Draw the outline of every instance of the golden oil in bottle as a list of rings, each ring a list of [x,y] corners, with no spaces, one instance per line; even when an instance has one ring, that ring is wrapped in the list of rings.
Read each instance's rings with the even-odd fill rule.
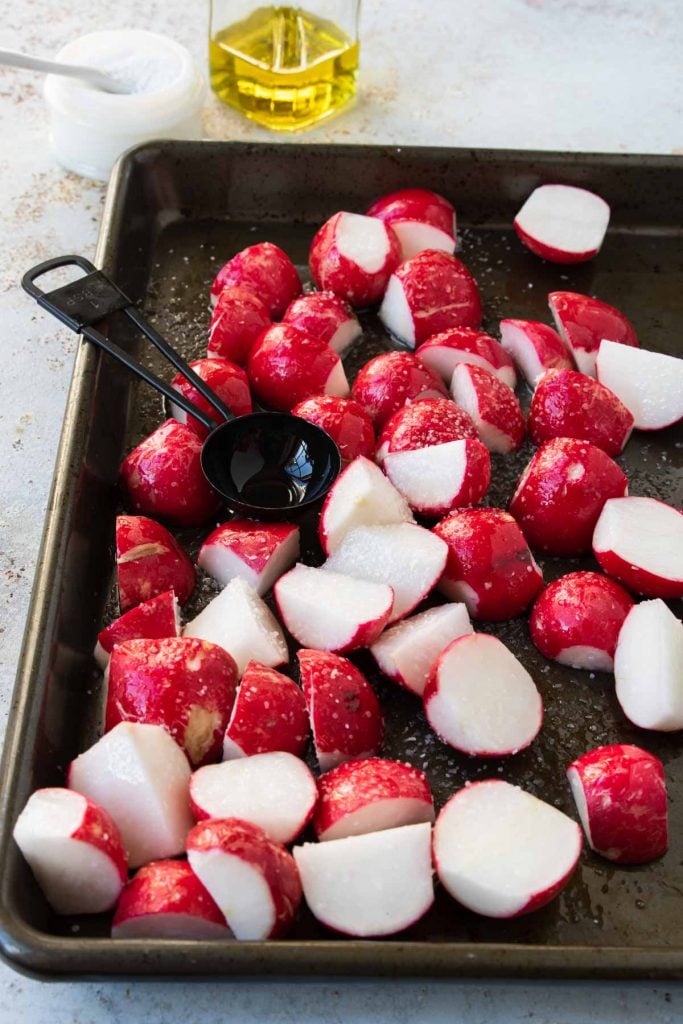
[[[247,18],[214,32],[210,41],[210,72],[212,88],[222,101],[236,108],[253,120],[271,129],[291,131],[307,127],[336,112],[355,95],[360,45],[334,23],[299,8],[270,6],[258,8]]]

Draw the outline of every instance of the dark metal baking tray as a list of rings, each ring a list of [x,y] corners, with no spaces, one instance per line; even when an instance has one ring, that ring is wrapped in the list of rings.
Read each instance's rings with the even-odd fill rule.
[[[462,757],[439,743],[426,726],[416,699],[378,677],[363,653],[355,659],[372,676],[388,722],[386,752],[427,769],[439,807],[464,780],[495,775],[519,784],[574,814],[563,770],[576,755],[603,742],[640,742],[664,760],[670,796],[671,849],[663,859],[644,868],[615,868],[586,850],[570,886],[549,907],[514,921],[493,921],[470,914],[439,891],[433,910],[408,932],[385,941],[359,941],[336,937],[316,923],[305,909],[287,940],[268,943],[220,943],[110,940],[107,917],[64,919],[52,915],[10,837],[15,818],[33,788],[63,783],[65,766],[96,737],[101,685],[90,655],[102,618],[112,610],[113,524],[120,503],[116,471],[122,454],[162,419],[159,400],[83,344],[77,356],[5,746],[0,801],[0,941],[3,954],[16,968],[43,975],[387,975],[597,977],[683,977],[683,765],[680,736],[644,733],[628,725],[615,701],[611,677],[578,672],[545,662],[530,644],[525,618],[488,629],[505,639],[535,675],[547,706],[544,729],[530,749],[506,760],[482,761]],[[204,353],[210,280],[231,253],[258,240],[273,240],[303,266],[314,229],[336,209],[364,210],[372,198],[402,186],[419,185],[441,191],[458,206],[463,256],[483,291],[487,327],[495,331],[499,315],[547,319],[546,292],[565,288],[595,294],[627,311],[646,345],[673,353],[683,324],[683,163],[678,159],[430,149],[161,142],[135,149],[118,164],[108,196],[97,260],[186,353]],[[510,228],[515,211],[533,187],[548,180],[588,186],[607,198],[613,207],[612,224],[600,258],[575,268],[546,264],[521,247]],[[635,492],[680,502],[681,438],[674,430],[633,438],[622,460]],[[496,460],[489,504],[504,504],[530,451]],[[372,316],[366,316],[364,338],[346,361],[351,374],[372,354],[391,345]],[[591,561],[543,560],[547,580]],[[309,520],[304,526],[308,558],[319,558]],[[195,551],[200,533],[189,531],[181,539]],[[212,585],[204,580],[194,603],[205,602]]]

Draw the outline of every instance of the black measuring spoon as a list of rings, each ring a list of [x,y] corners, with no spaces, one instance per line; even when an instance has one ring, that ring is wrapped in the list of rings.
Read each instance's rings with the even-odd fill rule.
[[[342,468],[340,453],[332,438],[321,428],[298,417],[278,412],[258,412],[236,417],[186,362],[144,318],[123,292],[88,260],[80,256],[68,255],[45,261],[25,272],[21,286],[44,308],[72,330],[106,352],[204,425],[210,432],[203,444],[201,456],[202,469],[209,483],[232,510],[246,516],[265,519],[287,518],[315,504],[326,494]],[[192,402],[139,363],[94,326],[122,312],[211,405],[223,422],[219,423]],[[79,267],[87,275],[49,292],[42,291],[36,284],[37,279],[49,272],[69,266]]]

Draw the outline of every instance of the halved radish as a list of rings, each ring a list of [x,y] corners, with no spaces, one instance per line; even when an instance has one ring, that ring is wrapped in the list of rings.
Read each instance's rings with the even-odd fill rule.
[[[110,654],[115,645],[131,639],[176,637],[180,635],[180,622],[178,604],[173,589],[154,597],[149,600],[130,609],[100,632],[94,652],[94,656],[101,668],[105,669],[109,662]]]
[[[388,477],[414,511],[429,517],[438,517],[456,508],[477,503],[483,499],[491,481],[491,461],[487,448],[478,440],[465,439],[426,447],[416,450],[390,453],[384,458],[383,467]]]
[[[394,594],[394,601],[389,623],[401,619],[426,597],[438,581],[445,567],[448,551],[446,544],[431,532],[417,525],[403,523],[390,525],[359,527],[347,534],[324,565],[323,570],[390,586]]]
[[[341,355],[362,335],[362,328],[350,305],[332,291],[308,292],[293,301],[285,313],[282,321],[293,324],[308,334],[324,341],[336,352]]]
[[[606,502],[597,521],[593,537],[593,552],[604,571],[635,592],[651,597],[674,598],[683,597],[683,513],[666,503],[647,497],[615,497]]]
[[[322,842],[424,822],[434,822],[434,806],[428,780],[424,772],[404,762],[374,758],[345,762],[319,778],[319,800],[313,822],[318,839]]]
[[[301,283],[294,265],[286,254],[277,246],[269,242],[261,242],[243,249],[230,259],[220,270],[211,287],[211,300],[214,305],[225,288],[242,287],[256,295],[264,304],[273,320],[281,317],[290,303],[301,293]]]
[[[479,330],[464,327],[450,329],[429,337],[420,347],[417,353],[417,359],[436,373],[449,385],[456,367],[460,362],[482,367],[495,375],[512,389],[516,386],[516,374],[513,360],[500,343],[490,336]]]
[[[223,748],[223,761],[271,751],[286,751],[292,754],[301,755],[309,733],[309,724],[305,700],[302,691],[292,680],[278,672],[253,660],[246,665],[225,733]]]
[[[556,331],[542,322],[513,319],[500,320],[501,343],[506,352],[510,355],[532,389],[536,386],[538,381],[548,369],[572,369],[574,365],[573,361],[565,345]]]
[[[564,888],[576,867],[582,846],[581,828],[563,813],[529,793],[502,780],[490,779],[467,785],[453,795],[440,812],[434,830],[434,856],[437,873],[446,890],[459,902],[476,913],[495,918],[510,918],[533,911],[545,905]]]
[[[626,346],[607,340],[600,342],[596,364],[598,380],[616,394],[633,416],[636,428],[644,430],[658,430],[677,423],[683,416],[683,359],[661,353]]]
[[[297,867],[292,857],[284,847],[270,840],[262,829],[249,822],[233,818],[203,821],[194,827],[187,837],[187,852],[190,866],[222,912],[235,939],[257,941],[280,936],[290,927],[298,909],[302,893]]]
[[[229,939],[232,935],[220,910],[185,860],[162,860],[149,863],[138,871],[126,886],[119,901],[112,923],[112,937],[117,938],[196,940]]]
[[[247,365],[247,373],[256,398],[266,407],[287,412],[300,402],[313,395],[319,393],[345,397],[349,392],[349,386],[339,356],[323,341],[304,332],[292,324],[279,323],[271,326],[259,338],[250,352]]]
[[[573,356],[579,371],[590,376],[595,376],[595,367],[598,350],[603,339],[638,348],[638,338],[632,325],[621,311],[601,300],[583,294],[570,292],[553,292],[548,295],[549,304],[559,335]]]
[[[402,260],[407,260],[427,249],[440,250],[452,254],[456,247],[456,218],[455,209],[443,196],[431,191],[414,188],[406,188],[381,197],[367,211],[368,216],[376,217],[391,225],[399,240]]]
[[[585,189],[561,184],[546,184],[536,188],[526,200],[514,219],[513,226],[520,240],[534,253],[551,262],[569,264],[584,262],[594,257],[601,248],[610,219],[610,207],[601,197]]]
[[[188,365],[212,391],[229,409],[236,417],[252,413],[252,400],[246,373],[241,367],[225,358],[210,357],[193,361]],[[171,382],[172,387],[215,420],[220,418],[211,404],[182,373],[178,373]],[[180,422],[186,424],[196,431],[201,438],[207,437],[210,430],[173,401],[170,406],[171,415]]]
[[[422,696],[429,673],[439,655],[455,638],[473,632],[465,604],[449,603],[428,610],[398,623],[385,631],[370,649],[379,668],[384,674],[417,695]]]
[[[270,326],[271,318],[268,309],[258,296],[244,288],[235,286],[223,288],[218,297],[210,323],[207,356],[228,359],[239,365],[244,365],[255,342],[262,332]]]
[[[330,435],[338,447],[343,461],[348,464],[359,456],[373,457],[375,445],[375,434],[372,420],[359,403],[351,399],[333,396],[318,395],[305,400],[297,405],[291,410],[292,414],[298,416],[321,427]]]
[[[290,753],[279,751],[258,754],[200,768],[192,776],[190,782],[190,795],[192,810],[196,820],[224,818],[237,818],[260,826],[272,841],[288,844],[298,836],[312,817],[318,797],[315,779],[304,762]]]
[[[235,659],[240,677],[249,660],[256,660],[269,667],[275,667],[288,661],[287,646],[279,624],[269,608],[243,578],[235,577],[183,630],[183,637],[195,637],[217,644],[229,653]]]
[[[14,826],[13,836],[51,907],[59,914],[99,913],[110,909],[117,901],[127,878],[127,859],[118,828],[106,810],[83,795],[65,788],[42,788],[31,795]]]
[[[617,744],[594,749],[581,756],[568,767],[567,774],[579,815],[590,847],[608,860],[621,864],[640,864],[656,859],[666,852],[668,845],[666,782],[662,762],[646,751],[629,744]]]
[[[367,938],[393,934],[407,928],[421,918],[431,906],[434,900],[430,845],[431,827],[428,822],[320,843],[307,843],[294,849],[293,854],[300,873],[305,899],[314,916],[326,926],[344,934]]]
[[[638,727],[667,732],[683,729],[683,624],[660,598],[643,602],[633,607],[626,618],[619,635],[614,660],[616,695],[626,716]]]
[[[397,410],[385,424],[380,435],[376,453],[376,461],[382,465],[387,454],[397,452],[412,451],[463,439],[477,440],[478,436],[474,423],[468,413],[461,409],[452,400],[445,398],[430,398],[415,402],[410,402]]]
[[[390,586],[361,580],[320,568],[314,568],[299,563],[275,584],[275,596],[280,614],[286,627],[301,645],[321,650],[343,652],[370,645],[379,635],[389,619],[394,601],[394,594]]]
[[[507,454],[519,448],[523,442],[525,434],[525,420],[519,403],[513,391],[493,373],[475,364],[460,363],[454,371],[450,387],[453,400],[470,415],[477,429],[480,439],[489,450],[501,454]]]
[[[634,424],[633,416],[614,393],[593,378],[575,371],[551,369],[547,371],[538,383],[531,403],[528,422],[529,434],[534,444],[538,445],[555,437],[570,437],[588,441],[612,456],[620,454],[628,441]],[[640,351],[617,346],[627,351]]]
[[[375,218],[347,212],[335,213],[319,230],[312,241],[309,256],[311,275],[318,289],[332,291],[355,307],[364,307],[372,305],[381,299],[391,275],[400,262],[400,248],[398,239],[391,227]]]
[[[168,530],[159,523],[144,516],[119,515],[116,519],[116,564],[119,606],[123,612],[166,591],[174,591],[178,601],[182,605],[188,600],[194,588],[196,579],[194,567],[189,557]]]
[[[289,523],[255,522],[250,520],[232,519],[213,530],[202,544],[197,561],[198,565],[224,588],[235,577],[240,577],[262,597],[274,583],[299,557],[299,527]]]
[[[382,428],[391,415],[407,403],[424,399],[447,398],[447,391],[437,374],[417,359],[412,353],[389,351],[380,354],[367,362],[358,373],[352,387],[352,398],[362,406],[378,429]]]
[[[495,637],[485,634],[468,634],[455,639],[439,656],[430,673],[423,695],[426,718],[441,740],[463,753],[484,757],[498,757],[516,753],[530,744],[539,732],[543,717],[542,700],[531,676],[505,645]]]

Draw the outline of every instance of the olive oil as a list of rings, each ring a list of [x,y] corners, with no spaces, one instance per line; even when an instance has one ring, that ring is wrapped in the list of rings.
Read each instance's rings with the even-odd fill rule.
[[[272,129],[290,131],[307,127],[336,112],[355,95],[360,46],[335,24],[299,8],[270,6],[257,8],[249,17],[216,32],[210,40],[210,74],[212,87],[222,101],[236,108],[253,120]]]

